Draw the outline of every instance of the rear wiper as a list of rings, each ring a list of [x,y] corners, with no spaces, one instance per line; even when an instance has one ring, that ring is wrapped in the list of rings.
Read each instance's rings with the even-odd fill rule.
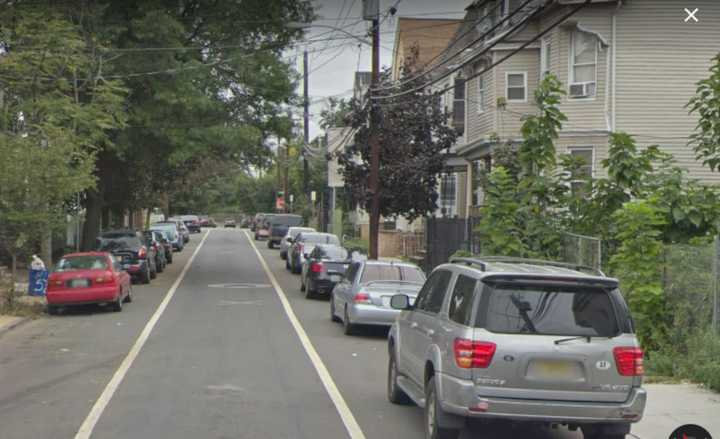
[[[518,310],[522,318],[525,323],[525,327],[527,327],[530,332],[534,333],[538,332],[528,314],[531,309],[529,302],[519,300],[518,298],[511,294],[510,298],[511,302]]]
[[[554,341],[554,344],[559,345],[559,344],[571,341],[582,339],[586,339],[589,344],[591,341],[591,336],[588,335],[584,336],[586,335],[582,336],[577,336],[568,338],[560,339]]]
[[[559,344],[571,341],[583,339],[586,339],[589,344],[591,342],[593,337],[589,335],[584,335],[582,336],[577,336],[563,339],[559,339],[554,341],[554,344],[559,345]],[[595,336],[595,338],[601,338],[609,340],[617,336],[618,335],[613,335],[611,336]]]

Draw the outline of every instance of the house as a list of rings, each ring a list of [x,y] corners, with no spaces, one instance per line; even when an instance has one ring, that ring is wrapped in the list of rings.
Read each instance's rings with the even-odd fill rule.
[[[563,17],[580,4],[581,0],[476,0],[466,9],[466,17],[442,58],[447,71],[457,69],[452,75],[436,73],[435,89],[449,89],[443,100],[461,136],[452,152],[466,161],[464,215],[473,215],[483,201],[478,179],[481,170],[491,168],[493,148],[504,142],[519,143],[522,116],[536,112],[531,98],[545,73],[556,74],[567,90],[559,108],[568,116],[556,145],[559,154],[568,153],[586,158],[585,176],[602,177],[601,161],[607,157],[609,133],[622,130],[634,136],[640,147],[658,144],[662,150],[673,154],[680,165],[688,169],[691,176],[707,182],[719,182],[720,177],[697,162],[687,142],[697,123],[696,117],[689,115],[685,105],[694,93],[696,81],[708,76],[711,60],[720,50],[720,1],[700,0],[693,3],[698,21],[687,20],[685,0],[595,0],[568,17]],[[455,172],[456,179],[464,174]]]

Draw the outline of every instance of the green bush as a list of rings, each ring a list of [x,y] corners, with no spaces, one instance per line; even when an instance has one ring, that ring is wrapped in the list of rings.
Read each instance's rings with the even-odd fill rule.
[[[343,242],[343,246],[350,252],[357,251],[364,254],[368,254],[369,248],[369,241],[358,238],[348,239]]]
[[[665,379],[672,378],[692,381],[702,385],[712,390],[720,392],[720,335],[714,333],[710,330],[705,330],[688,337],[684,345],[665,345],[661,349],[647,353],[646,371],[649,377],[660,377]]]

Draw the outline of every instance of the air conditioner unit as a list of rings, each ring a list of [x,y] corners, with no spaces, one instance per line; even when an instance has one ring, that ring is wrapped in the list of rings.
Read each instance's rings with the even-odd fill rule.
[[[584,82],[582,83],[575,83],[570,85],[569,96],[575,98],[587,97],[594,96],[595,92],[595,82]]]

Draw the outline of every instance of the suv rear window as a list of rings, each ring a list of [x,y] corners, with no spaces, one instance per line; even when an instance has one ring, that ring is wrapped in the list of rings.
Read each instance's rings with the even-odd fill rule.
[[[617,317],[609,293],[603,289],[591,287],[559,286],[549,286],[487,285],[480,303],[480,310],[478,314],[477,325],[490,331],[499,333],[574,336],[595,336],[604,337],[615,336],[620,332]]]
[[[393,281],[398,281],[402,280],[410,282],[423,283],[425,280],[424,276],[420,270],[412,267],[390,265],[370,264],[366,264],[362,274],[361,283],[365,283],[373,281],[380,281],[384,280]]]
[[[277,216],[271,219],[271,226],[298,226],[302,224],[302,216]]]

